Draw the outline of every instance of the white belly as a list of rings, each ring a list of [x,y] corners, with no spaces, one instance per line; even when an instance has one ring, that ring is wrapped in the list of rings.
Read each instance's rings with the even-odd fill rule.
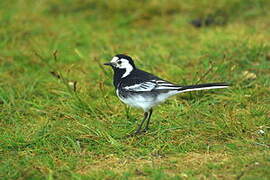
[[[116,91],[117,95],[121,101],[130,106],[143,109],[146,112],[153,107],[163,102],[169,97],[177,93],[177,91],[168,93],[161,94],[156,97],[150,97],[152,96],[146,97],[147,96],[138,95],[126,98],[125,99],[120,97],[118,90]]]

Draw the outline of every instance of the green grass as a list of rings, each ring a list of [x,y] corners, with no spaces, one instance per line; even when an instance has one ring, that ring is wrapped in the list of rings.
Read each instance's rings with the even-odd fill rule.
[[[0,179],[7,179],[145,179],[270,179],[270,171],[270,35],[269,12],[270,4],[269,0],[242,0],[168,1],[158,0],[126,1],[119,0],[101,1],[64,0],[60,1],[11,0],[0,2],[0,159]],[[116,98],[112,82],[112,71],[100,64],[109,61],[116,53],[126,53],[134,58],[138,67],[158,75],[173,82],[186,85],[190,84],[225,81],[234,85],[229,89],[185,93],[174,97],[154,109],[150,132],[145,135],[126,139],[122,137],[135,130],[143,116],[140,110],[127,108]],[[198,28],[193,27],[189,22],[195,18],[204,18],[210,15],[223,19],[227,24]],[[51,75],[51,71],[59,72],[68,80],[77,81],[77,90],[74,94],[71,89]],[[57,50],[57,60],[52,55]]]

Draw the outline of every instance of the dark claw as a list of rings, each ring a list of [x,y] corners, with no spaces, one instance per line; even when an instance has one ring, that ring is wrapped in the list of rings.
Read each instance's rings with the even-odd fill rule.
[[[140,135],[144,134],[146,131],[145,129],[141,131],[138,131],[138,130],[124,137],[128,138]]]
[[[146,133],[149,129],[150,128],[146,128],[141,131],[142,133]]]

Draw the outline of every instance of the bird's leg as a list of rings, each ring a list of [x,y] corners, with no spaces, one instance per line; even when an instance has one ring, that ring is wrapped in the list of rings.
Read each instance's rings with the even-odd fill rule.
[[[149,116],[148,117],[146,126],[144,130],[142,131],[147,132],[145,131],[149,130],[150,119],[153,111],[152,107],[149,111]]]
[[[143,120],[137,129],[134,134],[140,134],[141,133],[141,129],[144,123],[147,118],[149,113],[147,112],[145,112],[144,115],[144,119]]]

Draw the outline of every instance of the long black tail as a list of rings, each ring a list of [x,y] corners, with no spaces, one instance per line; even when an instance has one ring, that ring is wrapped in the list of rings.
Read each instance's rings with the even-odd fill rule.
[[[204,90],[211,89],[215,89],[228,88],[229,86],[229,84],[225,83],[208,83],[206,84],[202,84],[194,85],[184,86],[179,89],[179,91],[183,92],[192,91]]]

